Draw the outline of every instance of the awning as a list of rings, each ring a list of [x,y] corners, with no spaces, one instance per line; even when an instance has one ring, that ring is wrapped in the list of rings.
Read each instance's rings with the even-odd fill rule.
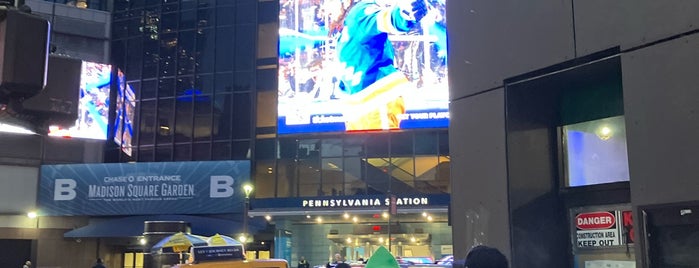
[[[206,236],[211,236],[217,233],[222,234],[233,234],[243,232],[243,224],[239,221],[210,217],[183,215],[145,215],[143,216],[133,216],[117,218],[93,218],[88,225],[66,232],[63,237],[70,238],[83,238],[130,237],[134,237],[143,235],[145,221],[182,221],[190,223],[191,229],[191,233]],[[255,232],[260,229],[255,226],[248,226],[249,232]]]

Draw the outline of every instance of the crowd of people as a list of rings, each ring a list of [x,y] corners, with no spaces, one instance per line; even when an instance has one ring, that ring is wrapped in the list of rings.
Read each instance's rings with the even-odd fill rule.
[[[456,268],[508,268],[509,266],[506,256],[496,248],[483,245],[479,245],[472,248],[468,253],[465,259],[454,262],[453,267]],[[361,262],[365,264],[364,268],[401,268],[398,261],[385,247],[379,247],[368,260]],[[350,264],[345,260],[341,254],[337,253],[333,256],[333,260],[325,265],[325,268],[351,268]],[[310,268],[309,264],[305,257],[301,256],[298,262],[297,268]]]

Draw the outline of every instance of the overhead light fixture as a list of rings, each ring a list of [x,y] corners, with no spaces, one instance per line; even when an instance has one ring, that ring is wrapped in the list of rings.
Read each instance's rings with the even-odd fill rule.
[[[357,223],[358,221],[358,219],[355,215],[352,219],[354,223]]]
[[[611,129],[608,125],[601,125],[595,132],[595,133],[598,137],[599,138],[604,141],[608,140],[614,135],[613,131],[612,127]]]
[[[37,216],[38,218],[38,213],[35,211],[31,211],[27,213],[27,217],[31,218],[32,219],[36,218]]]
[[[0,132],[12,133],[19,134],[36,134],[35,132],[19,126],[1,123],[0,124]]]
[[[348,213],[344,213],[343,216],[345,219],[349,219],[350,215]]]
[[[269,215],[266,215],[265,218],[268,222],[269,221],[273,218]]]

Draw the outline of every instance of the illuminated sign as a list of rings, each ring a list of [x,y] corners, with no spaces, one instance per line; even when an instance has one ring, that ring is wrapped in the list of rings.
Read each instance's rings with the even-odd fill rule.
[[[329,207],[362,207],[383,206],[387,206],[391,203],[389,198],[382,199],[378,198],[357,198],[341,199],[304,199],[302,202],[302,207],[318,208]],[[407,197],[399,198],[401,197],[395,199],[395,204],[398,206],[420,206],[429,205],[429,199],[425,197]]]
[[[190,161],[192,162],[122,163],[74,164],[58,165],[42,165],[38,196],[40,209],[44,215],[136,215],[159,214],[201,214],[232,213],[243,211],[244,195],[239,190],[249,179],[250,165],[249,161]]]
[[[448,106],[447,52],[445,8],[445,0],[379,0],[320,0],[316,1],[280,0],[278,112],[278,130],[279,134],[426,128],[448,128],[449,115]]]
[[[50,126],[48,135],[53,136],[84,138],[106,140],[107,136],[111,77],[111,65],[83,61],[80,82],[80,88],[76,90],[76,94],[79,94],[78,118],[74,126],[67,129],[63,129],[56,126]]]

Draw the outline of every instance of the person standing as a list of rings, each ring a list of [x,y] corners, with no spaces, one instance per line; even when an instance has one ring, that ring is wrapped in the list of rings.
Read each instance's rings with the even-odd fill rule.
[[[310,266],[307,260],[306,261],[304,256],[301,256],[299,262],[298,260],[298,264],[297,268],[309,268]]]
[[[92,268],[106,268],[106,267],[103,263],[102,259],[101,258],[97,258],[97,260],[95,264],[95,265],[92,266]]]
[[[326,268],[350,268],[350,265],[344,262],[344,260],[341,254],[337,253],[334,256],[334,261],[327,264],[326,263]]]
[[[505,256],[498,249],[486,246],[480,245],[471,249],[468,254],[464,262],[464,266],[468,268],[508,268],[508,262]]]

